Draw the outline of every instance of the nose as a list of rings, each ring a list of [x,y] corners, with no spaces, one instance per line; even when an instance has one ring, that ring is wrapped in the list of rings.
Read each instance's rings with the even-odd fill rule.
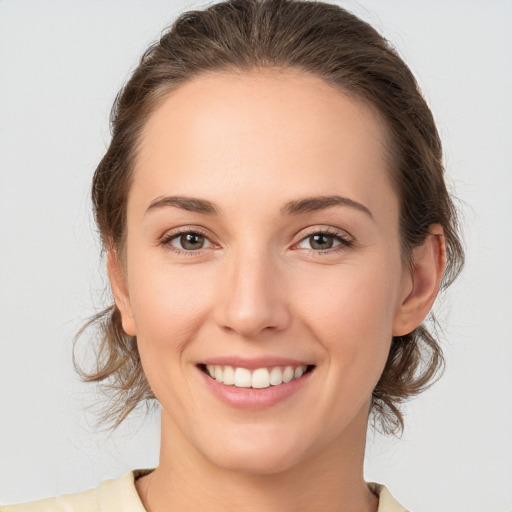
[[[282,331],[287,328],[291,320],[283,277],[278,260],[261,250],[259,254],[249,250],[239,252],[227,260],[225,273],[221,277],[222,284],[219,288],[216,316],[217,324],[223,329],[235,332],[242,337],[248,339],[254,339],[266,333]]]

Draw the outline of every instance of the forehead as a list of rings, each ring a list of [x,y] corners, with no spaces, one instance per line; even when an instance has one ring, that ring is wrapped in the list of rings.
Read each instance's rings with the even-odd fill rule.
[[[224,193],[227,186],[241,201],[248,190],[252,195],[268,194],[269,190],[298,195],[326,194],[336,192],[359,195],[358,200],[373,203],[377,198],[368,197],[375,186],[389,186],[386,130],[378,114],[364,104],[313,75],[297,70],[257,70],[243,73],[207,73],[182,85],[170,93],[152,113],[142,133],[136,161],[133,185],[139,195],[155,197],[162,194],[213,195],[217,192]]]

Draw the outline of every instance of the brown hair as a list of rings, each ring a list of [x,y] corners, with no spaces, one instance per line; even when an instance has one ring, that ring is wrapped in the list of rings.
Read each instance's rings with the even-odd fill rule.
[[[413,249],[426,239],[433,224],[438,223],[443,227],[447,256],[447,265],[443,285],[448,287],[463,266],[464,254],[458,235],[456,211],[445,185],[440,139],[431,113],[410,70],[386,40],[368,24],[337,5],[317,1],[299,0],[229,0],[206,8],[183,13],[143,55],[138,66],[115,100],[111,115],[112,140],[94,175],[92,193],[95,214],[104,247],[122,252],[126,226],[126,205],[137,147],[141,132],[149,116],[167,94],[181,84],[206,72],[219,71],[243,72],[259,68],[297,69],[310,73],[372,106],[384,120],[389,131],[394,162],[392,177],[400,202],[400,221],[402,254],[407,261]],[[419,393],[429,386],[444,364],[441,347],[423,324],[407,335],[394,338],[385,368],[372,396],[372,411],[375,425],[385,432],[397,432],[403,429],[403,420],[399,406],[407,398]],[[89,372],[80,369],[75,357],[75,366],[85,380],[101,382],[112,394],[102,419],[114,421],[114,428],[141,402],[154,397],[143,372],[135,338],[123,333],[119,310],[113,305],[89,321],[85,327],[97,324],[101,334],[96,356],[96,367]]]

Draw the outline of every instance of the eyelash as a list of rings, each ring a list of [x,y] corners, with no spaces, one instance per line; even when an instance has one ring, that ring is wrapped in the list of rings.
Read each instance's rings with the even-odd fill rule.
[[[354,240],[347,234],[343,235],[337,230],[326,228],[312,230],[306,234],[297,242],[293,244],[294,248],[304,241],[316,235],[325,235],[333,238],[339,244],[333,247],[324,250],[306,249],[307,251],[315,256],[321,256],[330,255],[337,253],[353,246]],[[183,235],[190,234],[200,235],[206,239],[213,246],[219,245],[211,241],[207,234],[197,228],[188,228],[165,234],[159,241],[160,245],[164,246],[179,255],[194,256],[202,252],[202,248],[195,250],[189,250],[181,249],[172,245],[171,242]]]
[[[189,250],[181,249],[172,245],[171,242],[176,239],[183,235],[190,234],[200,235],[206,239],[213,246],[218,245],[211,241],[207,234],[198,228],[188,228],[180,230],[174,231],[170,233],[167,233],[161,238],[159,243],[163,246],[176,253],[176,254],[188,256],[194,256],[201,252],[203,249],[193,250]]]
[[[302,237],[298,242],[293,245],[294,248],[304,241],[316,235],[325,235],[333,238],[335,242],[339,242],[339,244],[331,248],[322,250],[308,249],[307,250],[311,255],[322,257],[332,255],[347,249],[354,245],[354,239],[345,233],[343,235],[340,231],[330,228],[318,228],[312,230],[304,235]]]

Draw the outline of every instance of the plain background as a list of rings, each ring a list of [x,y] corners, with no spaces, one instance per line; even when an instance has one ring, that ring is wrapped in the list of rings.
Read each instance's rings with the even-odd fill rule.
[[[158,462],[158,413],[145,420],[138,414],[112,435],[95,429],[93,412],[85,409],[98,398],[93,386],[80,383],[71,366],[72,339],[79,326],[108,299],[98,239],[90,211],[89,186],[92,173],[109,142],[108,115],[112,101],[143,51],[181,11],[208,5],[194,1],[48,1],[0,0],[0,503],[19,502],[92,487],[105,478],[117,477],[136,467],[152,467]],[[393,42],[416,75],[433,111],[443,140],[449,184],[461,201],[468,258],[464,274],[435,309],[445,330],[441,335],[448,363],[444,379],[406,408],[406,431],[401,441],[370,435],[365,478],[385,483],[400,502],[413,511],[508,512],[512,510],[512,342],[508,324],[512,316],[512,15],[511,0],[392,0],[339,1],[371,23]]]

